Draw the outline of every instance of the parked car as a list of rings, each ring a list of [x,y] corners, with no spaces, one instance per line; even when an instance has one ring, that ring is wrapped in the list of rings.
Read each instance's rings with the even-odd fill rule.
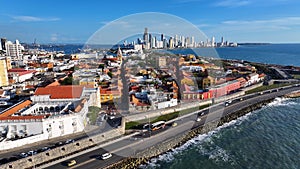
[[[108,159],[112,157],[112,154],[110,153],[105,153],[101,155],[101,159],[106,160],[104,159]]]
[[[32,150],[27,153],[29,157],[30,156],[37,154],[37,152]]]
[[[68,139],[65,143],[67,144],[72,143],[74,143],[76,141],[72,139]]]
[[[64,144],[63,142],[58,142],[54,145],[57,147],[60,146]]]
[[[26,153],[22,153],[18,155],[23,158],[29,157],[28,156],[28,154]]]
[[[47,151],[51,149],[48,147],[43,147],[42,149],[43,151]]]

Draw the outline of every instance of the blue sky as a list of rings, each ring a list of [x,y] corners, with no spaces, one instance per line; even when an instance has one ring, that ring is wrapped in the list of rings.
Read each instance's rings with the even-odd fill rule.
[[[300,0],[174,0],[170,1],[164,0],[159,0],[143,1],[139,0],[109,1],[87,0],[83,1],[77,0],[50,0],[46,1],[30,0],[2,0],[0,7],[0,37],[5,37],[9,40],[13,40],[18,39],[22,42],[33,42],[36,37],[38,43],[84,43],[98,30],[110,22],[122,17],[136,13],[151,12],[165,13],[177,16],[184,19],[196,26],[209,37],[215,36],[218,41],[222,35],[227,40],[239,42],[261,42],[284,43],[300,43],[300,12],[299,8],[300,4]],[[141,25],[140,34],[146,26]],[[114,36],[114,32],[110,32],[110,36]],[[179,25],[183,27],[186,25]]]

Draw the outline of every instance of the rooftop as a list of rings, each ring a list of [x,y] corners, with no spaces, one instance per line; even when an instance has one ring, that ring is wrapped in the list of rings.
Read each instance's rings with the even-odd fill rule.
[[[82,86],[69,85],[65,86],[50,86],[41,88],[37,88],[34,95],[36,96],[39,95],[50,95],[50,98],[53,99],[65,99],[80,98],[82,95],[83,89],[84,87]]]
[[[0,114],[0,118],[2,118],[10,116],[19,111],[23,109],[24,108],[28,107],[32,102],[30,100],[26,100],[26,101],[20,103],[14,106],[13,106],[2,113]]]

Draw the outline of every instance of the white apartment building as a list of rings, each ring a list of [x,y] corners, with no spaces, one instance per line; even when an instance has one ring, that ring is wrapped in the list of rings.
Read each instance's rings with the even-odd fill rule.
[[[5,43],[6,47],[6,53],[8,56],[17,58],[18,60],[22,60],[22,50],[24,50],[24,47],[20,44],[18,40],[16,40],[15,43],[10,42],[12,41],[7,41],[6,45]]]

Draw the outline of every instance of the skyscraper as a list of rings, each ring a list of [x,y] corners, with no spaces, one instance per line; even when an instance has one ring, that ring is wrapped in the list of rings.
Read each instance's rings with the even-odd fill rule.
[[[178,40],[179,42],[178,37],[178,35],[177,34],[175,35],[174,44],[176,48],[178,45]]]
[[[148,37],[149,39],[150,48],[152,48],[152,35],[150,33]]]
[[[195,40],[193,35],[191,38],[191,47],[194,47],[195,43]]]
[[[170,36],[169,43],[169,48],[174,48],[174,39],[171,37]]]
[[[2,50],[6,50],[6,41],[8,41],[4,38],[1,38],[1,46]]]
[[[215,37],[213,35],[211,42],[211,46],[214,47],[215,47]]]
[[[161,41],[164,41],[165,37],[164,39],[164,34],[161,34]]]
[[[145,28],[144,35],[143,37],[144,43],[148,43],[149,42],[148,29],[149,28]]]

